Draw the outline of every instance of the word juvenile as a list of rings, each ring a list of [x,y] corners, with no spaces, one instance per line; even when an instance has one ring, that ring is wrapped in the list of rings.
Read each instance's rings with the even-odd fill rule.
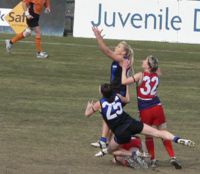
[[[139,13],[126,13],[126,14],[119,12],[109,12],[103,9],[103,7],[101,3],[98,6],[98,11],[97,18],[95,21],[91,21],[92,26],[97,26],[104,25],[108,27],[119,27],[120,24],[123,28],[130,24],[133,28],[138,29],[142,29],[151,30],[149,29],[158,30],[173,30],[177,31],[181,30],[181,25],[183,21],[183,19],[178,15],[171,15],[169,7],[163,8],[165,9],[160,9],[158,14],[152,13],[153,12],[143,14]],[[190,25],[193,25],[193,31],[196,32],[200,32],[200,9],[194,9],[194,22]]]

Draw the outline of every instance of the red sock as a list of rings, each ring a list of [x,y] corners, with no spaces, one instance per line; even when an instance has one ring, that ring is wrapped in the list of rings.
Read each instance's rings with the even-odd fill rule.
[[[165,149],[166,149],[168,153],[171,158],[175,156],[174,151],[172,146],[172,142],[169,140],[163,140],[163,145],[164,143]]]
[[[148,152],[151,156],[152,161],[154,158],[155,160],[155,153],[154,146],[154,142],[152,137],[146,137],[145,140],[146,145]]]

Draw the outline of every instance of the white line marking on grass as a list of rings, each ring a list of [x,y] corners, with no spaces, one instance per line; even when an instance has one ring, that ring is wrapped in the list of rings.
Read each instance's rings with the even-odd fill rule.
[[[42,44],[51,45],[66,46],[74,46],[87,47],[98,48],[98,46],[97,45],[81,44],[73,43],[69,43],[53,42],[42,42]],[[140,51],[144,50],[145,51],[160,52],[176,53],[181,53],[196,54],[200,54],[200,52],[196,51],[191,51],[193,52],[189,51],[190,52],[182,51],[169,50],[153,49],[148,49],[134,48],[134,50],[138,50]],[[19,41],[19,43],[24,43],[35,44],[35,42],[31,41]],[[3,42],[6,40],[0,40],[0,41],[4,41]]]
[[[79,44],[75,43],[77,44],[72,43],[68,43],[54,42],[42,42],[42,44],[52,45],[67,46],[75,46],[90,47],[97,47],[99,46],[84,44]],[[26,43],[35,44],[35,42],[33,41],[19,41],[19,43]],[[0,40],[0,41],[4,42],[4,40]]]

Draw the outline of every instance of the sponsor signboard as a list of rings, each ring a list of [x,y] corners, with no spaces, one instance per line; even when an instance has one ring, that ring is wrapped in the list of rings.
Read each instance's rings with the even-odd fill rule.
[[[26,21],[26,17],[24,11],[22,7],[22,2],[21,2],[15,6],[5,17],[5,19],[10,26],[14,31],[16,33],[20,33],[24,31],[27,27]]]
[[[96,26],[102,28],[106,38],[114,39],[133,40],[158,41],[176,42],[187,43],[196,43],[200,44],[200,1],[188,1],[184,0],[180,1],[169,0],[165,1],[161,0],[115,0],[75,0],[75,17],[74,23],[73,36],[78,37],[94,37],[91,27]],[[88,7],[88,3],[90,10],[86,10]]]
[[[0,8],[0,26],[9,26],[9,25],[5,19],[5,16],[13,9],[4,8]]]

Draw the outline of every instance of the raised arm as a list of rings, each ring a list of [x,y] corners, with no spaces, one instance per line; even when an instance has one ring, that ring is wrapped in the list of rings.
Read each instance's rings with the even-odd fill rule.
[[[121,100],[123,104],[124,103],[129,103],[130,101],[129,87],[130,86],[126,85],[126,96],[125,97],[119,94],[117,94]]]
[[[142,78],[142,72],[137,73],[130,77],[127,77],[126,73],[128,66],[129,66],[127,61],[124,61],[123,63],[122,70],[122,74],[121,83],[125,85],[131,84],[132,83],[139,82]]]
[[[101,109],[100,102],[98,101],[94,103],[92,102],[94,101],[89,102],[91,101],[88,101],[85,111],[85,116],[89,117],[90,116],[95,113],[95,112],[100,110]]]
[[[101,51],[107,56],[113,60],[119,62],[123,60],[123,57],[114,53],[114,51],[113,51],[108,47],[104,41],[102,34],[102,31],[104,30],[100,30],[96,27],[92,27],[92,29],[96,38],[96,40]]]

